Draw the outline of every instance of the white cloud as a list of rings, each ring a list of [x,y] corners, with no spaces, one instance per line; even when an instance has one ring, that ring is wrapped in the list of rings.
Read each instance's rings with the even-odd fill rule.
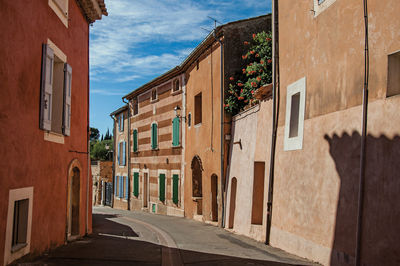
[[[93,94],[95,94],[107,96],[123,96],[127,94],[126,92],[113,91],[109,90],[97,89],[90,89],[90,93]]]

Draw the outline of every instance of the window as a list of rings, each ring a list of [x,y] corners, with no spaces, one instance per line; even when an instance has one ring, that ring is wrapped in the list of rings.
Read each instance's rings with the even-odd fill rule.
[[[133,114],[134,116],[138,114],[138,99],[134,99],[133,102]]]
[[[303,136],[304,122],[305,104],[306,84],[306,78],[303,78],[291,84],[287,88],[286,115],[285,125],[285,129],[284,150],[295,150],[302,149]]]
[[[123,113],[119,116],[118,121],[118,127],[120,132],[123,132],[124,130],[124,115]]]
[[[120,141],[117,148],[117,154],[118,158],[117,158],[119,166],[125,166],[126,164],[126,142],[124,141]]]
[[[117,196],[118,194],[118,184],[119,176],[115,176],[114,179],[114,195]]]
[[[166,201],[165,200],[165,175],[166,174],[163,173],[159,174],[159,200],[162,202]]]
[[[23,199],[21,200],[15,201],[14,206],[13,232],[12,239],[12,249],[10,250],[14,251],[18,250],[21,248],[26,246],[27,236],[28,217],[29,203],[29,199]]]
[[[157,99],[157,90],[155,87],[153,90],[152,88],[151,97],[151,101],[156,101]]]
[[[176,116],[173,120],[172,124],[173,130],[173,139],[172,144],[175,148],[176,147],[180,145],[180,133],[179,135],[180,127],[180,119],[177,117]]]
[[[66,57],[49,39],[47,44],[43,44],[41,88],[40,115],[40,128],[44,130],[68,136],[70,135],[71,119],[71,92],[72,70],[71,66],[66,63]]]
[[[152,150],[157,149],[158,145],[158,141],[157,124],[155,123],[154,122],[151,126],[151,148],[154,149]]]
[[[172,179],[173,184],[172,187],[173,191],[172,192],[172,200],[174,204],[178,204],[178,199],[179,183],[179,175],[177,174],[173,174]]]
[[[8,191],[8,207],[6,220],[4,254],[4,265],[7,265],[30,252],[32,217],[33,195],[33,187],[24,187],[26,188],[13,189]]]
[[[133,179],[133,195],[138,198],[139,194],[139,172],[134,172]]]
[[[53,10],[59,18],[63,24],[67,27],[68,27],[68,0],[48,0],[48,3],[49,5]]]
[[[388,56],[388,76],[387,93],[387,97],[388,97],[400,94],[400,51],[395,53]]]
[[[129,178],[127,175],[125,178],[124,176],[125,182],[125,194],[124,192],[125,196],[125,199],[128,200],[129,188]]]
[[[192,116],[191,118],[191,113],[189,113],[188,116],[188,127],[191,127],[191,120]]]
[[[180,89],[180,84],[179,79],[177,79],[174,81],[173,88],[173,92],[179,91]]]
[[[253,224],[257,224],[261,225],[263,220],[263,210],[264,190],[264,186],[265,166],[265,162],[254,162],[254,170],[253,189],[252,208],[252,212],[251,223]]]
[[[124,192],[124,178],[125,177],[121,176],[119,178],[119,198],[123,198]]]
[[[194,103],[195,105],[195,119],[194,124],[196,125],[202,123],[202,93],[196,94]]]
[[[138,131],[139,130],[135,129],[133,131],[133,152],[137,152],[138,150]]]

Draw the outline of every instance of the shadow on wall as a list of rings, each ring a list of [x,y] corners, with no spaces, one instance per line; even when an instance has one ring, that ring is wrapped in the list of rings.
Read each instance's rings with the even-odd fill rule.
[[[361,263],[367,265],[400,265],[400,136],[395,136],[392,140],[383,135],[378,138],[367,135],[366,173],[365,178],[361,254]],[[360,162],[360,148],[361,135],[357,132],[353,132],[351,136],[345,133],[341,136],[335,134],[331,137],[327,135],[323,136],[330,145],[330,154],[334,161],[341,181],[337,211],[333,248],[331,256],[331,265],[354,265],[355,253],[357,222],[358,189]]]

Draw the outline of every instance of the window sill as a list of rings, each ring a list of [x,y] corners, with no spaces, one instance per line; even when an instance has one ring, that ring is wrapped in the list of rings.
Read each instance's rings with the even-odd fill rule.
[[[159,148],[151,148],[151,151],[159,151]]]
[[[173,96],[181,94],[183,92],[181,88],[180,90],[174,91],[171,92],[172,97]]]
[[[199,124],[195,124],[194,127],[194,128],[198,128],[201,127],[202,123],[197,123]]]
[[[14,253],[26,247],[27,245],[27,243],[21,243],[17,244],[13,246],[12,245],[11,252],[12,253]]]
[[[202,200],[202,197],[192,197],[192,200],[195,201]]]
[[[180,144],[176,146],[172,146],[173,149],[181,149],[182,147],[182,145]]]
[[[45,131],[44,134],[44,140],[47,141],[56,143],[60,144],[64,144],[64,135],[61,134],[48,131]]]

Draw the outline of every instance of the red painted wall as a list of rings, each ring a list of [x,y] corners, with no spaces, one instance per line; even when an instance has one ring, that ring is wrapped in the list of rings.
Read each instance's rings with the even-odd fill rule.
[[[88,46],[89,30],[88,25],[75,1],[69,0],[69,20],[67,29],[48,4],[48,0],[33,1],[15,0],[0,0],[0,89],[0,218],[0,264],[3,263],[5,237],[9,190],[32,186],[34,187],[31,243],[31,253],[41,252],[47,249],[64,243],[66,227],[67,184],[68,166],[73,159],[77,158],[82,166],[81,178],[80,223],[80,233],[85,234],[86,190],[88,167],[86,154],[70,152],[70,150],[87,152],[88,78]],[[65,144],[58,144],[44,140],[44,131],[39,129],[39,112],[42,44],[47,42],[48,38],[60,48],[67,57],[67,62],[72,66],[72,80],[71,135],[64,138]]]

